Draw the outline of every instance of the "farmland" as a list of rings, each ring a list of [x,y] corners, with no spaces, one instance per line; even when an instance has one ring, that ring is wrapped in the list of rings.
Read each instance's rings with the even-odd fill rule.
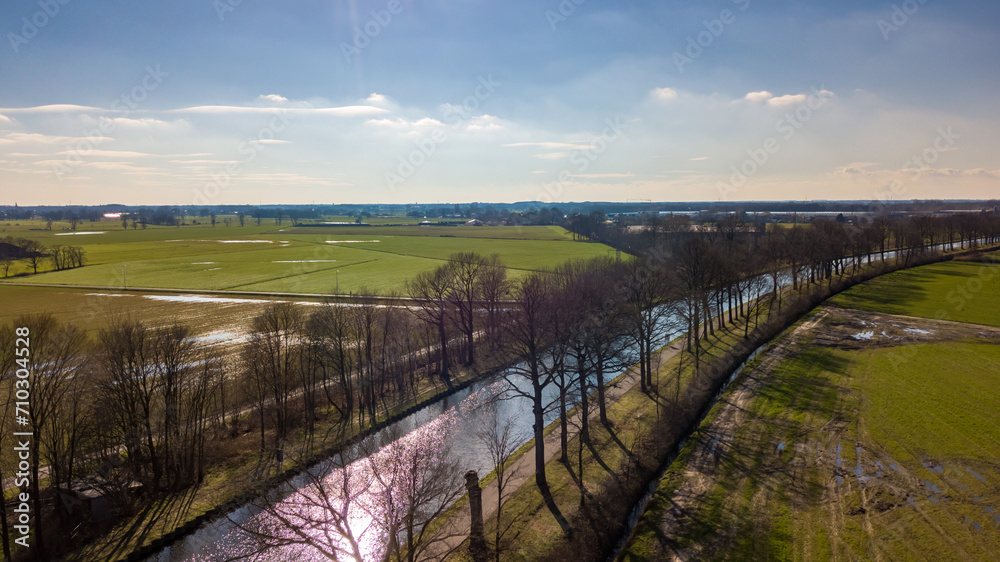
[[[1000,427],[995,413],[1000,407],[1000,330],[982,325],[995,324],[1000,295],[990,284],[994,266],[965,262],[950,262],[887,275],[843,293],[778,339],[719,402],[663,478],[626,553],[624,560],[694,559],[988,559],[1000,549]],[[955,298],[957,286],[969,288],[964,307]]]
[[[18,282],[89,285],[120,288],[126,280],[130,286],[167,288],[328,293],[336,289],[338,269],[340,290],[345,293],[363,288],[381,292],[401,291],[406,280],[419,272],[434,268],[455,252],[497,253],[514,273],[542,269],[567,259],[607,255],[609,249],[603,245],[572,243],[569,233],[558,227],[375,227],[282,228],[273,226],[152,228],[145,230],[112,230],[110,225],[82,228],[79,233],[24,230],[6,233],[37,240],[48,247],[58,244],[80,245],[86,250],[87,267],[69,271],[50,271],[19,278]],[[25,264],[16,264],[11,274],[25,273]]]
[[[77,231],[103,234],[74,234],[57,226],[51,231],[29,229],[45,226],[38,220],[17,225],[6,225],[4,234],[34,239],[49,247],[59,244],[81,245],[87,253],[86,267],[55,272],[47,262],[37,275],[13,275],[24,272],[26,264],[16,263],[7,282],[100,287],[107,290],[89,290],[49,287],[0,286],[0,299],[5,303],[0,322],[9,322],[21,314],[46,311],[93,331],[101,327],[112,312],[142,311],[142,317],[155,323],[183,317],[198,333],[239,333],[238,327],[257,310],[264,297],[197,300],[170,300],[122,291],[123,286],[172,289],[299,293],[321,295],[337,292],[345,295],[362,291],[404,293],[406,282],[420,272],[435,268],[456,252],[498,253],[513,277],[552,266],[568,259],[609,255],[604,245],[573,242],[569,233],[559,227],[421,227],[417,226],[279,227],[274,225],[161,227],[123,231],[119,223],[112,221],[81,226]],[[205,314],[207,304],[213,313]]]
[[[956,321],[995,326],[1000,326],[1000,268],[1000,262],[983,261],[952,261],[893,273],[855,287],[832,299],[833,304],[849,308],[934,319],[948,319]]]

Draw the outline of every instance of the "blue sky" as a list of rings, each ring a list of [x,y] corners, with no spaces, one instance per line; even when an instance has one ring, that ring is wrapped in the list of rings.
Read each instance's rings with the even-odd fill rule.
[[[0,201],[7,204],[141,204],[411,202],[641,200],[721,200],[983,198],[1000,196],[998,152],[1000,3],[983,1],[806,1],[716,0],[711,2],[403,0],[267,3],[257,0],[129,1],[38,0],[5,2],[0,16]]]

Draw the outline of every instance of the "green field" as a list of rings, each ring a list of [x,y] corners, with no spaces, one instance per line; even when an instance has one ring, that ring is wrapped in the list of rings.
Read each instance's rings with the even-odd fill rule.
[[[1000,326],[1000,263],[953,261],[892,273],[855,287],[830,300],[836,305],[851,308],[895,314],[949,320],[995,326]]]
[[[671,559],[734,560],[994,560],[1000,551],[1000,369],[1000,330],[982,326],[997,323],[1000,297],[979,263],[950,262],[884,276],[848,291],[818,310],[819,325],[781,336],[713,410],[661,482],[623,559],[633,561]],[[968,305],[959,308],[946,300],[956,286],[970,290]],[[935,320],[942,308],[956,322]]]
[[[566,231],[557,227],[378,227],[276,227],[272,225],[237,227],[191,226],[122,231],[119,223],[109,221],[82,224],[77,231],[104,233],[67,235],[65,231],[20,230],[9,234],[35,239],[47,246],[65,244],[85,247],[87,267],[62,271],[47,271],[16,277],[17,282],[96,286],[112,288],[130,287],[310,293],[323,294],[338,291],[345,294],[366,288],[380,292],[403,292],[406,281],[445,262],[450,255],[459,252],[477,252],[484,255],[498,254],[515,277],[527,272],[549,268],[565,260],[609,255],[610,249],[598,244],[574,242]],[[27,265],[18,263],[11,274],[24,274]]]

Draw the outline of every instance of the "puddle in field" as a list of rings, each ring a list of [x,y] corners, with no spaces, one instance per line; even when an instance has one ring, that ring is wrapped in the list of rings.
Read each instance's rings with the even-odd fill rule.
[[[238,298],[214,297],[191,295],[145,295],[144,298],[159,301],[172,302],[195,303],[238,304],[258,303],[271,302],[266,300]]]
[[[278,261],[273,261],[270,263],[292,263],[290,264],[299,263],[334,263],[339,260],[280,260]]]
[[[96,235],[105,234],[105,231],[82,231],[80,232],[75,232],[59,233],[53,234],[56,236],[85,235]]]
[[[925,468],[934,472],[940,473],[944,473],[944,468],[939,465],[935,465],[921,460],[921,465]]]
[[[213,265],[217,262],[192,262],[191,265]]]
[[[174,239],[172,240],[165,240],[164,242],[211,243],[233,244],[250,243],[261,243],[272,244],[273,240],[219,240],[197,239]]]
[[[377,243],[381,240],[341,240],[339,241],[326,241],[326,243],[331,244],[342,244],[363,243]]]
[[[855,334],[851,337],[856,340],[870,340],[875,336],[874,331],[866,331]]]
[[[189,338],[189,340],[197,344],[202,344],[207,347],[211,347],[224,344],[232,344],[246,341],[250,338],[245,335],[241,335],[235,332],[223,331],[216,331]]]
[[[971,469],[967,468],[964,469],[971,475],[984,484],[987,483],[986,479],[980,474],[977,472]]]
[[[935,485],[929,481],[925,481],[925,486],[932,491],[939,494],[943,491]]]
[[[116,297],[120,297],[131,296],[129,295],[121,294],[101,293],[87,293],[83,296],[95,296]]]
[[[784,451],[786,446],[784,442],[782,442],[777,446],[777,450],[780,452],[782,452]]]
[[[912,328],[907,328],[903,330],[908,333],[914,334],[927,335],[933,335],[935,332],[927,330]]]
[[[856,457],[857,463],[855,468],[854,473],[859,479],[863,476],[864,471],[861,462],[861,456],[862,454],[860,446],[856,446]]]
[[[220,270],[223,268],[219,267],[215,267],[217,268],[212,268],[204,270],[202,271],[213,271]]]

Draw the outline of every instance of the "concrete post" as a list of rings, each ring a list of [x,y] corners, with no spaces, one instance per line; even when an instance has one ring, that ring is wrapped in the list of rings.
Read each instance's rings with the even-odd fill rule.
[[[474,562],[487,562],[489,558],[488,548],[485,541],[482,505],[482,493],[477,472],[471,469],[465,475],[471,513],[471,520],[469,552]]]

